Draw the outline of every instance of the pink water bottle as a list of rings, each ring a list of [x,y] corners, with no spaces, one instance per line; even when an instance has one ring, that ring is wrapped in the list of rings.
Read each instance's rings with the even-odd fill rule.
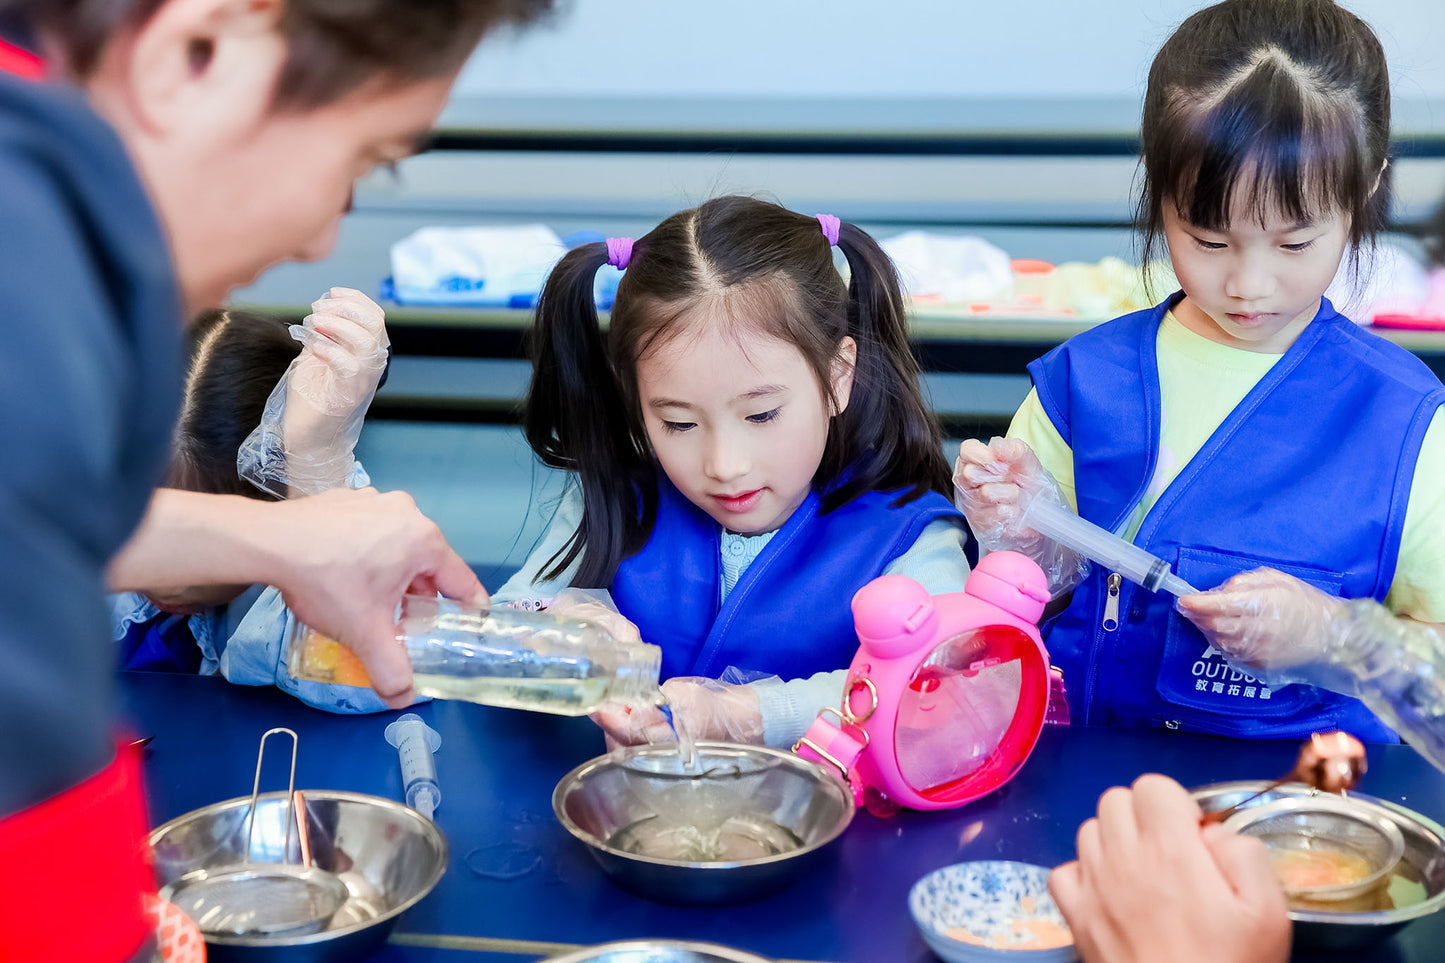
[[[839,708],[824,710],[794,749],[801,757],[832,766],[851,785],[856,803],[883,813],[899,808],[934,809],[957,807],[997,789],[1019,770],[1035,746],[1048,712],[1051,684],[1049,660],[1036,625],[1050,597],[1046,576],[1034,561],[1014,552],[997,552],[986,555],[968,578],[963,592],[933,596],[906,576],[885,575],[869,583],[856,593],[851,606],[861,645],[851,665]]]

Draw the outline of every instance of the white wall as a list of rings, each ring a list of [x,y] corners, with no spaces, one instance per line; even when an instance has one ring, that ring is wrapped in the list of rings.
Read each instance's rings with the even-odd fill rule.
[[[533,97],[810,99],[815,98],[1033,98],[1068,101],[1106,99],[1137,106],[1150,57],[1175,24],[1202,4],[1197,0],[822,0],[565,0],[555,26],[537,26],[519,38],[501,35],[486,42],[463,73],[457,92],[459,99]],[[1347,4],[1374,26],[1387,49],[1398,96],[1412,118],[1428,109],[1423,126],[1445,131],[1445,3],[1440,0],[1353,0]]]

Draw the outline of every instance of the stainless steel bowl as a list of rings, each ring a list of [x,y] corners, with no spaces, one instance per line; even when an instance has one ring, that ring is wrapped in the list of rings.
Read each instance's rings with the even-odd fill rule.
[[[610,943],[550,959],[547,963],[770,963],[765,958],[725,947],[695,942],[653,941],[648,940]]]
[[[313,865],[341,877],[350,894],[323,930],[314,933],[264,936],[206,935],[208,959],[219,961],[266,961],[270,963],[338,963],[362,957],[383,943],[399,915],[429,893],[442,876],[449,856],[445,839],[434,823],[400,803],[378,797],[348,792],[311,790],[304,793]],[[235,866],[244,862],[250,795],[217,803],[189,812],[158,827],[150,833],[158,886],[164,887],[195,871]],[[259,796],[250,853],[252,863],[299,863],[301,857],[294,825],[288,835],[288,793],[276,792]]]
[[[1422,901],[1392,909],[1346,912],[1295,909],[1290,911],[1297,945],[1328,949],[1346,949],[1364,946],[1386,938],[1414,920],[1429,915],[1445,907],[1445,828],[1405,807],[1353,791],[1348,798],[1367,805],[1396,824],[1404,839],[1404,852],[1395,872],[1412,884],[1422,887],[1425,895]],[[1270,784],[1264,781],[1243,781],[1204,786],[1194,791],[1194,797],[1204,811],[1217,811],[1237,805]],[[1245,809],[1287,799],[1307,797],[1316,791],[1301,783],[1282,785],[1243,805]]]
[[[1378,806],[1326,793],[1313,796],[1301,796],[1243,808],[1224,822],[1224,828],[1262,840],[1277,861],[1304,861],[1308,866],[1321,859],[1353,877],[1342,882],[1324,883],[1295,880],[1276,863],[1287,898],[1308,908],[1339,912],[1377,909],[1382,890],[1391,882],[1404,848],[1403,836],[1394,820]]]
[[[748,900],[780,889],[821,858],[820,850],[842,833],[852,819],[854,806],[850,790],[827,770],[788,753],[762,747],[706,742],[696,744],[697,765],[689,771],[671,746],[636,746],[588,761],[562,778],[553,793],[553,809],[563,826],[586,845],[603,869],[622,885],[642,895],[668,902],[711,904]]]

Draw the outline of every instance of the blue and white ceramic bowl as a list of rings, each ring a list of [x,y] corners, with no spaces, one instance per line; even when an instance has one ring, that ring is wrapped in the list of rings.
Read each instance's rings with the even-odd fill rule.
[[[1047,888],[1048,868],[1019,862],[1001,861],[980,861],[949,865],[922,878],[913,886],[909,898],[910,911],[925,940],[937,955],[950,963],[996,963],[1003,960],[1025,963],[1065,963],[1077,959],[1073,944],[1051,949],[1011,948],[1026,942],[1030,922],[1067,927]],[[974,939],[960,938],[965,933]]]

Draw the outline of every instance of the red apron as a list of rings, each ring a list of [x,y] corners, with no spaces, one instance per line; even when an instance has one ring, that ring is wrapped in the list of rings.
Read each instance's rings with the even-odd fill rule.
[[[0,819],[0,918],[0,961],[66,960],[72,963],[116,963],[135,957],[149,933],[142,914],[142,892],[155,890],[146,854],[147,824],[138,750],[123,744],[112,763],[95,776],[35,806]]]

